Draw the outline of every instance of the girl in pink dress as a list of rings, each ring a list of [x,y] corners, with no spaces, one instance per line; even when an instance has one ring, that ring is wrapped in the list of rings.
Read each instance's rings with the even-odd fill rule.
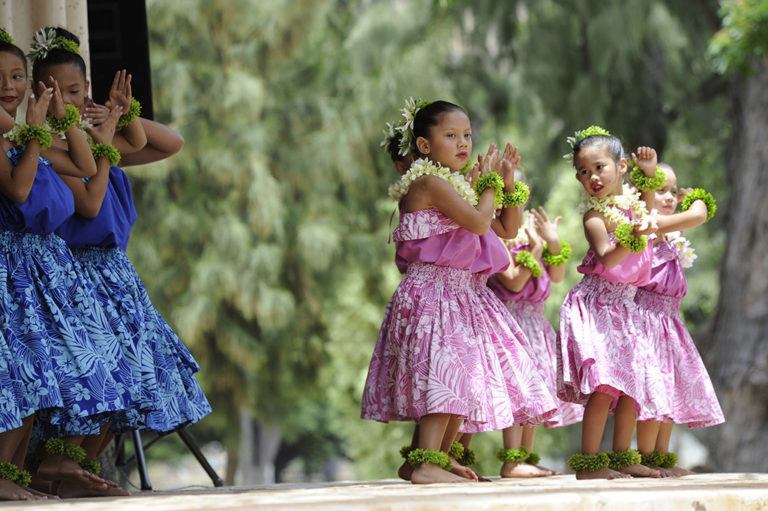
[[[506,241],[511,264],[507,271],[494,275],[487,284],[504,303],[527,337],[527,352],[535,363],[538,374],[544,378],[553,395],[557,393],[557,335],[544,314],[544,303],[551,293],[551,282],[562,282],[565,272],[565,265],[570,253],[570,245],[560,241],[557,231],[558,218],[550,222],[545,209],[529,211],[529,221],[526,226],[521,228],[516,238]],[[497,455],[502,462],[501,477],[535,477],[555,475],[554,471],[537,466],[539,457],[533,450],[536,426],[518,424],[503,431],[504,448]],[[546,427],[561,427],[581,421],[583,406],[558,400],[558,412],[543,423]]]
[[[465,110],[450,103],[439,101],[420,105],[405,131],[404,144],[413,148],[422,159],[417,160],[389,192],[400,204],[400,223],[393,233],[397,246],[397,258],[405,275],[388,305],[369,369],[363,397],[362,418],[381,421],[416,420],[419,424],[418,447],[408,454],[408,460],[414,468],[411,478],[412,483],[463,482],[468,480],[449,472],[455,468],[447,453],[463,420],[479,430],[511,426],[521,391],[508,376],[520,370],[518,340],[512,330],[494,311],[487,310],[479,297],[472,266],[487,266],[487,274],[503,270],[508,263],[498,266],[493,256],[484,257],[483,245],[492,223],[497,222],[503,232],[508,225],[516,232],[516,214],[505,211],[494,221],[494,212],[514,188],[514,171],[509,161],[503,160],[494,146],[480,162],[480,176],[473,191],[459,171],[467,164],[472,149],[471,126]],[[491,171],[500,168],[506,179]]]
[[[676,466],[678,457],[668,451],[673,423],[686,424],[691,428],[707,427],[724,422],[724,417],[707,371],[680,314],[680,303],[688,288],[683,269],[692,265],[695,256],[686,239],[678,232],[671,232],[655,240],[650,282],[636,292],[635,299],[642,322],[642,328],[652,340],[653,351],[661,366],[664,384],[671,406],[671,417],[658,416],[642,411],[638,419],[637,446],[643,457],[643,464],[659,469],[666,476],[686,475],[690,472]],[[676,176],[671,166],[661,164],[667,180],[664,186],[655,192],[655,202],[660,214],[669,218],[678,217],[677,229],[691,228],[706,221],[716,207],[712,196],[700,189],[688,194],[682,213],[675,214],[679,199]]]
[[[654,232],[655,226],[649,221],[645,203],[621,180],[628,167],[620,140],[599,127],[591,127],[576,134],[573,140],[573,162],[578,180],[586,192],[582,206],[584,229],[590,249],[578,270],[585,276],[566,296],[560,314],[558,385],[559,398],[584,405],[581,453],[573,455],[567,462],[578,478],[617,478],[635,476],[658,477],[660,472],[642,465],[639,453],[630,449],[638,410],[649,409],[661,415],[670,412],[659,373],[650,355],[650,343],[641,330],[634,300],[638,287],[647,284],[650,278],[652,247],[645,236]],[[657,163],[653,148],[641,147],[631,156],[646,178],[655,176]],[[599,451],[607,417],[612,405],[615,409],[613,450],[607,453]]]

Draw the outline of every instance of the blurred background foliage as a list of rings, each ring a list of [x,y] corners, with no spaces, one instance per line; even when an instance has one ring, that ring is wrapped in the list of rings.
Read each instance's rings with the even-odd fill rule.
[[[386,302],[400,278],[393,264],[394,245],[387,243],[392,209],[385,189],[397,177],[387,156],[379,147],[385,122],[395,120],[404,97],[444,98],[466,106],[474,124],[476,151],[509,141],[521,149],[525,171],[533,190],[532,205],[545,205],[551,215],[562,215],[561,235],[575,246],[566,283],[556,286],[547,311],[554,322],[563,295],[580,278],[574,268],[586,249],[576,208],[581,190],[564,155],[566,136],[590,124],[601,124],[623,138],[627,149],[650,144],[676,169],[679,183],[712,189],[725,212],[729,193],[724,164],[729,132],[728,72],[745,68],[753,54],[765,56],[766,1],[727,2],[722,9],[732,28],[721,30],[720,3],[708,0],[505,0],[253,0],[148,1],[156,118],[180,130],[187,142],[182,152],[168,161],[133,170],[139,219],[129,251],[157,303],[195,353],[203,369],[200,377],[216,411],[193,430],[201,440],[221,440],[228,453],[227,479],[249,482],[269,481],[271,474],[251,476],[254,467],[271,466],[278,481],[291,466],[307,478],[337,477],[339,459],[351,463],[351,478],[393,477],[399,446],[410,441],[411,425],[385,425],[359,420],[359,402],[368,364]],[[719,267],[725,236],[721,219],[689,233],[700,259],[689,274],[690,290],[683,309],[692,331],[706,324],[718,304]],[[578,431],[540,432],[538,445],[543,454],[560,459],[575,448]],[[496,473],[500,433],[478,437],[482,472]],[[239,448],[244,434],[261,439],[249,453]]]

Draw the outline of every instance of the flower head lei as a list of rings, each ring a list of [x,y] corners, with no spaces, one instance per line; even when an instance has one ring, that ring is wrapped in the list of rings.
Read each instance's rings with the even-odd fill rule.
[[[611,134],[608,130],[596,125],[592,125],[582,130],[576,131],[573,136],[566,137],[566,142],[571,146],[571,151],[562,157],[572,162],[573,158],[573,148],[578,142],[590,136],[611,136]]]
[[[413,182],[420,177],[430,175],[442,178],[449,182],[457,193],[468,203],[473,206],[477,206],[478,198],[472,187],[461,174],[452,172],[451,170],[435,163],[428,159],[418,159],[413,163],[408,171],[397,181],[390,186],[388,192],[391,199],[397,202],[406,195]]]
[[[413,126],[415,117],[419,110],[430,104],[431,100],[417,99],[410,97],[405,101],[405,106],[401,109],[402,119],[398,122],[394,124],[387,123],[387,128],[385,131],[385,137],[381,144],[382,147],[387,148],[390,142],[398,133],[402,135],[399,144],[399,155],[406,156],[411,152],[414,139]]]
[[[28,56],[32,62],[46,58],[49,52],[55,49],[59,49],[76,54],[80,54],[80,48],[77,43],[65,37],[58,34],[54,28],[48,27],[44,27],[34,33]]]
[[[4,29],[0,28],[0,42],[1,42],[9,44],[14,44],[14,40],[12,36],[7,32]]]

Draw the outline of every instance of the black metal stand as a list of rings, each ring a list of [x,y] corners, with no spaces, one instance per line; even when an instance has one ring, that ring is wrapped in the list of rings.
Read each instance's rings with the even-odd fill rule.
[[[117,453],[116,466],[127,466],[135,462],[139,473],[141,488],[142,491],[152,491],[152,486],[148,472],[145,455],[145,451],[165,435],[158,434],[155,438],[144,444],[139,431],[132,431],[131,434],[134,446],[135,455],[128,458],[125,457],[124,448],[124,442],[121,435],[117,435],[115,439],[117,447]],[[189,432],[186,428],[182,428],[176,431],[184,444],[210,478],[215,487],[221,487],[225,484],[210,464]]]

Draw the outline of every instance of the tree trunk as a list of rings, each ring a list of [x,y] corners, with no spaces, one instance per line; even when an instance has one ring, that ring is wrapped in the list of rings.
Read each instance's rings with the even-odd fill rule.
[[[249,410],[241,408],[240,419],[240,429],[241,435],[239,461],[239,466],[242,485],[275,484],[275,459],[282,440],[281,432],[279,428],[266,425],[255,419]]]
[[[764,442],[768,434],[768,297],[768,172],[768,61],[755,62],[754,73],[733,83],[731,120],[733,133],[727,159],[730,195],[727,213],[727,245],[722,264],[720,297],[717,311],[704,355],[727,420],[724,425],[706,430],[702,435],[710,451],[710,462],[717,470],[734,471],[768,471],[768,443]]]

